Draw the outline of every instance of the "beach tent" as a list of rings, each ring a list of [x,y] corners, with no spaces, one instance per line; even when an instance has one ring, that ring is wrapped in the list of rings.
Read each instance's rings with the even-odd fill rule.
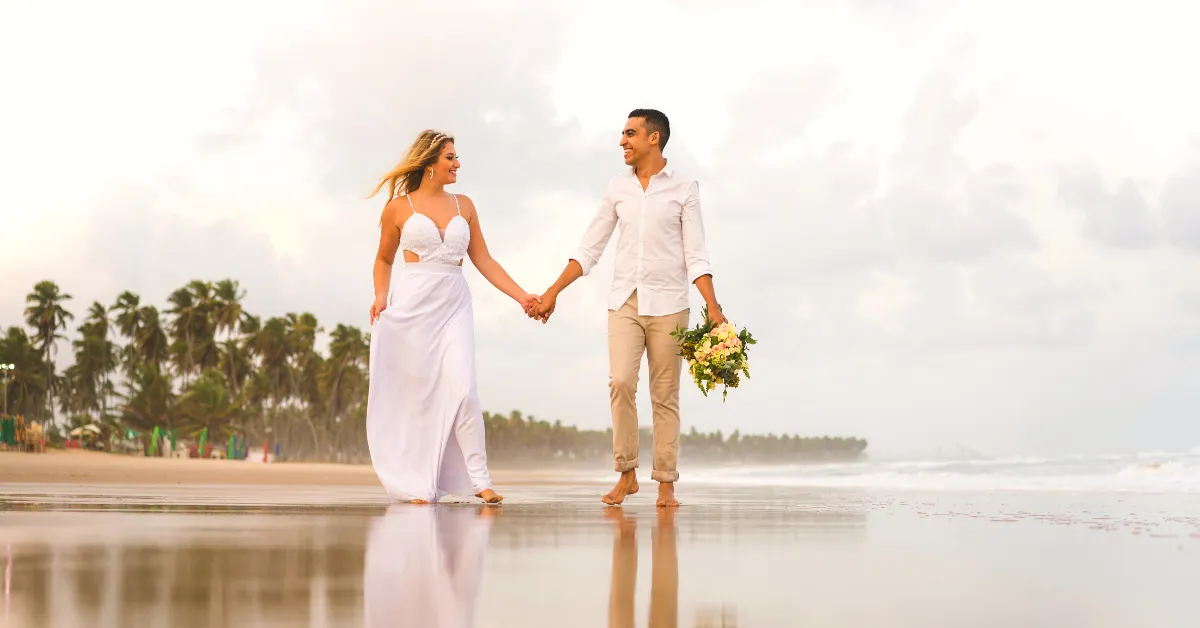
[[[70,436],[77,437],[82,436],[86,432],[95,435],[100,433],[100,428],[94,424],[90,424],[88,425],[76,428],[70,431]]]

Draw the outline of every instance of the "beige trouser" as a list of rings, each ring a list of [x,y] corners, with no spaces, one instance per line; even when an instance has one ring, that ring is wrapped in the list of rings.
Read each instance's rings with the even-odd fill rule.
[[[653,468],[651,478],[659,482],[674,482],[678,479],[677,462],[680,427],[679,412],[679,392],[683,359],[679,355],[679,343],[670,333],[688,325],[689,310],[665,316],[639,316],[636,290],[618,311],[609,311],[610,398],[613,430],[615,470],[622,473],[639,467],[639,443],[638,420],[635,398],[642,357],[646,354],[650,376],[650,394],[653,410]]]

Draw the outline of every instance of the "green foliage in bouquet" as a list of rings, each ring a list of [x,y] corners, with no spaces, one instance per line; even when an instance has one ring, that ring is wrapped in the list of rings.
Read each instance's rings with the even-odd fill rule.
[[[680,354],[687,362],[694,382],[705,397],[718,386],[722,386],[722,400],[726,400],[729,388],[738,388],[742,376],[750,378],[747,356],[747,346],[757,343],[748,329],[737,330],[729,321],[717,327],[709,318],[709,310],[705,306],[701,322],[691,329],[677,328],[671,335],[680,342]]]

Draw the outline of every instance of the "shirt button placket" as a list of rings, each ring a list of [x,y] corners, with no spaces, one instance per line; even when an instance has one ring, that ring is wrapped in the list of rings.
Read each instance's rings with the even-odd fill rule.
[[[637,182],[639,188],[642,192],[638,224],[638,241],[637,274],[635,280],[635,289],[639,293],[638,304],[639,316],[646,310],[644,295],[641,289],[644,275],[643,268],[643,256],[645,236],[645,230],[644,226],[646,211],[646,202],[648,190],[652,182],[653,178],[652,176],[645,189],[641,188],[640,181]]]

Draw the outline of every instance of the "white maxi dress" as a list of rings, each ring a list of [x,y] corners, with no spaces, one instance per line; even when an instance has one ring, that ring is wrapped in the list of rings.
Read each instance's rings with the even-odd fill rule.
[[[406,221],[400,237],[400,250],[416,253],[421,261],[400,266],[388,296],[388,305],[372,327],[369,363],[369,387],[366,422],[368,444],[374,470],[391,499],[405,501],[417,499],[435,502],[447,495],[468,496],[492,487],[487,466],[483,418],[477,392],[472,298],[460,264],[466,255],[470,237],[469,225],[459,212],[441,231],[430,217],[417,212],[410,199],[413,215]]]

